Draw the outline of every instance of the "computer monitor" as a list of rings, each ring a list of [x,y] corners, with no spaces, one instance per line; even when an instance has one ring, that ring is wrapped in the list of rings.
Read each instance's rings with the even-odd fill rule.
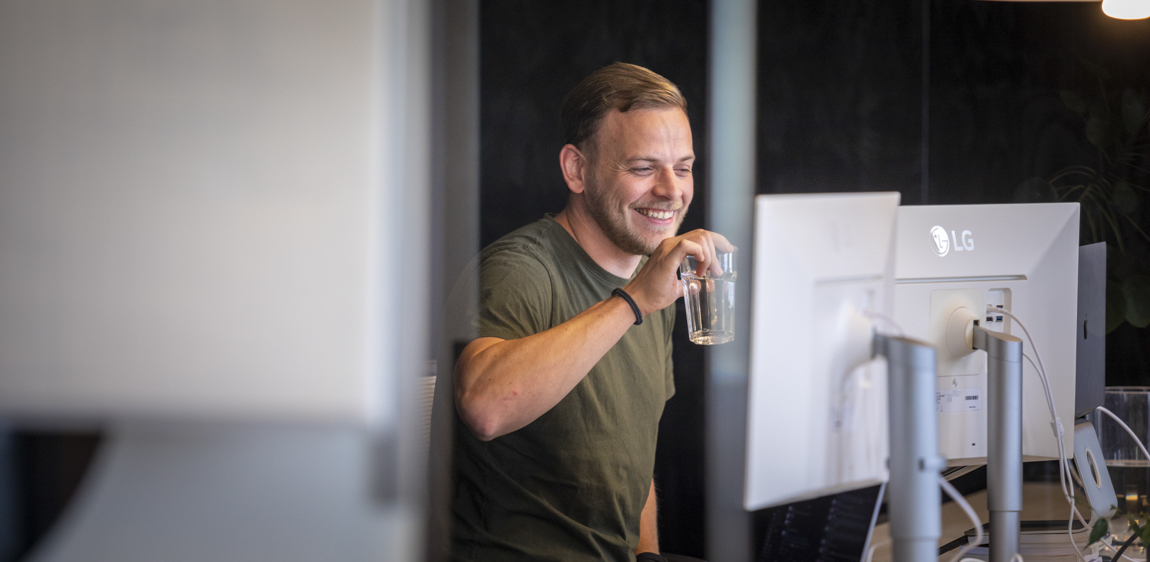
[[[391,201],[406,183],[383,172],[401,163],[403,138],[391,139],[378,117],[387,107],[379,92],[377,31],[371,6],[333,16],[324,9],[274,10],[263,19],[232,17],[253,7],[209,1],[173,11],[168,19],[126,18],[111,9],[94,9],[83,17],[26,5],[4,5],[0,18],[26,32],[10,36],[0,52],[0,81],[7,85],[0,94],[5,116],[0,132],[0,417],[36,422],[100,425],[114,420],[225,421],[390,427],[395,421],[395,358],[407,356],[400,338],[412,330],[398,321],[400,303],[416,301],[410,283],[387,280],[405,211]]]
[[[346,2],[302,4],[209,0],[133,9],[112,2],[63,9],[44,3],[0,2],[0,296],[0,419],[17,427],[100,428],[108,431],[85,482],[64,517],[30,557],[37,560],[413,560],[419,551],[421,475],[410,412],[417,408],[413,386],[427,359],[429,288],[430,145],[429,58],[431,19],[421,4]]]
[[[938,354],[937,388],[940,451],[952,466],[985,464],[987,453],[987,371],[986,352],[954,353],[945,338],[948,319],[962,307],[974,312],[982,327],[1011,334],[1024,340],[1024,352],[1034,360],[1034,351],[1020,328],[1006,315],[986,311],[987,307],[1004,307],[1023,321],[1037,345],[1049,377],[1055,405],[1064,430],[1065,451],[1072,452],[1075,409],[1075,371],[1079,225],[1079,204],[1075,203],[948,206],[908,206],[899,208],[894,317],[908,336],[934,344]],[[1023,454],[1026,461],[1058,458],[1058,449],[1043,388],[1034,366],[1023,360]]]
[[[871,358],[874,321],[869,314],[890,314],[893,300],[895,224],[899,193],[860,193],[854,194],[762,195],[755,198],[750,376],[748,398],[745,509],[754,510],[878,484],[888,479],[887,457],[889,449],[885,360]]]

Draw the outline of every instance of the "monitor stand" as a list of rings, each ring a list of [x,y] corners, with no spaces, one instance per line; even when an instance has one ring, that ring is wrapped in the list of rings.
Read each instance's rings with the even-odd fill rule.
[[[947,464],[939,454],[936,388],[936,350],[928,344],[907,338],[875,334],[874,339],[874,354],[884,356],[888,363],[888,405],[890,440],[890,473],[887,491],[893,561],[898,562],[911,562],[936,559],[938,555],[938,541],[941,534],[940,490],[938,478]]]
[[[972,348],[987,351],[987,405],[988,409],[987,438],[987,497],[990,529],[989,562],[1009,562],[1019,549],[1022,501],[1022,340],[1010,335],[988,330],[978,325],[976,319],[972,339]]]

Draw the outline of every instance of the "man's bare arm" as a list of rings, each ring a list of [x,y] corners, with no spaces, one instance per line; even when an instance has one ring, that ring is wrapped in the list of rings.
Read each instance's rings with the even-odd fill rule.
[[[636,320],[631,308],[621,297],[612,296],[558,326],[531,336],[512,340],[489,337],[475,339],[464,348],[455,368],[455,397],[457,410],[462,420],[480,440],[489,440],[522,428],[544,414],[565,397],[620,338]],[[724,238],[708,231],[697,230],[663,241],[625,290],[633,297],[644,316],[672,304],[679,295],[680,287],[675,272],[685,255],[702,256],[700,270],[712,264],[716,246],[725,251],[734,250]]]
[[[652,480],[649,496],[641,514],[640,527],[640,537],[639,542],[634,552],[637,554],[647,552],[658,554],[660,553],[657,529],[657,501],[654,481]]]
[[[489,337],[475,339],[465,347],[456,365],[456,405],[461,417],[477,438],[486,441],[521,428],[545,413],[567,395],[636,320],[628,303],[619,297],[612,297],[595,305],[563,324],[529,337],[511,340]]]

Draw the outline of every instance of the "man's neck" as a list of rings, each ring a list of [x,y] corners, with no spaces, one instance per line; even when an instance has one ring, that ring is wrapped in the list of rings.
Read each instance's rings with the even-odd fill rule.
[[[631,278],[641,260],[642,256],[627,253],[617,247],[599,227],[596,221],[582,208],[570,202],[555,218],[567,231],[587,254],[601,267],[612,274],[624,278]]]

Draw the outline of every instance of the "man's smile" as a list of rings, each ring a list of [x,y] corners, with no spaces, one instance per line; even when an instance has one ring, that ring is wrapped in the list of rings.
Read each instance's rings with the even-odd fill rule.
[[[675,211],[667,210],[650,209],[642,208],[637,208],[636,211],[645,216],[657,220],[669,220],[675,216]]]

